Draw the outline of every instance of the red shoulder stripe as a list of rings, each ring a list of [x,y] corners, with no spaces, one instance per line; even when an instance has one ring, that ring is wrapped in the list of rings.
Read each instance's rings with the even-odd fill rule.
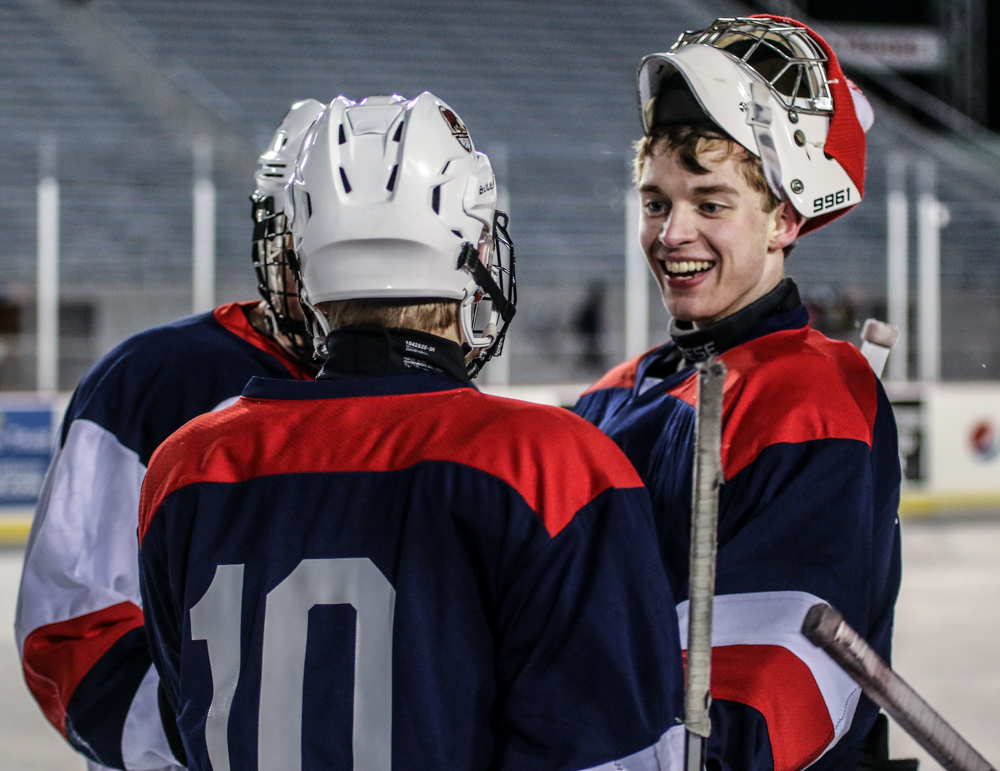
[[[24,640],[22,662],[26,683],[49,721],[66,737],[66,707],[80,682],[100,658],[125,634],[135,628],[143,625],[142,609],[130,602],[123,602],[116,605],[75,618],[42,626],[31,632]]]
[[[608,388],[626,388],[630,389],[634,387],[638,365],[641,360],[646,354],[645,353],[619,364],[611,369],[580,396],[584,396],[596,391]]]
[[[262,334],[251,326],[245,314],[244,309],[255,306],[258,302],[250,301],[225,304],[214,309],[213,316],[224,328],[260,350],[264,351],[280,361],[293,377],[298,380],[313,380],[314,376],[304,370],[300,364],[284,349],[270,338]]]
[[[752,463],[765,448],[780,443],[798,443],[827,438],[855,439],[871,445],[878,399],[874,373],[856,347],[848,343],[830,340],[820,333],[807,327],[773,333],[733,348],[720,356],[728,369],[724,393],[724,424],[722,444],[724,474],[727,481]],[[671,390],[671,394],[693,406],[697,406],[697,378],[693,375]]]
[[[286,473],[386,472],[405,469],[425,461],[447,461],[484,471],[510,484],[542,519],[551,536],[557,535],[581,508],[607,489],[642,487],[638,474],[613,442],[593,426],[569,411],[483,395],[472,389],[462,388],[445,392],[307,401],[284,401],[241,398],[230,410],[198,416],[162,444],[153,456],[143,485],[139,525],[140,544],[164,499],[178,488],[201,482],[238,482],[262,476]]]

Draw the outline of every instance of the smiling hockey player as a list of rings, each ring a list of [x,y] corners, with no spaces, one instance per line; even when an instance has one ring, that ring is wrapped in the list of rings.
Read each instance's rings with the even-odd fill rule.
[[[884,658],[889,656],[893,611],[900,575],[897,513],[900,473],[892,411],[880,383],[856,347],[813,331],[795,285],[784,273],[784,262],[798,236],[820,227],[859,203],[863,194],[866,130],[872,118],[868,102],[844,75],[827,43],[795,21],[773,17],[717,20],[708,30],[684,34],[669,52],[645,57],[638,73],[644,137],[637,145],[636,174],[642,208],[639,237],[672,321],[670,342],[612,370],[582,397],[575,410],[608,433],[630,457],[651,492],[664,562],[679,600],[686,599],[697,361],[718,356],[728,367],[724,398],[718,564],[713,637],[711,768],[789,771],[805,767],[855,769],[878,711],[846,674],[798,633],[808,607],[819,600],[832,603]],[[678,606],[685,644],[687,601]]]
[[[226,304],[211,312],[141,333],[122,343],[91,369],[77,387],[64,418],[59,446],[48,473],[26,553],[15,627],[26,683],[47,718],[72,745],[89,758],[90,766],[145,771],[178,767],[163,727],[172,728],[172,715],[161,722],[157,675],[151,664],[140,600],[136,535],[140,487],[151,454],[165,438],[193,417],[231,403],[253,375],[310,380],[315,372],[311,345],[295,298],[285,291],[283,190],[304,134],[323,106],[314,99],[293,104],[259,163],[255,174],[253,259],[264,301]]]
[[[139,532],[143,595],[155,657],[193,769],[258,768],[262,771],[332,768],[557,771],[587,768],[649,770],[679,768],[681,665],[672,594],[659,562],[648,499],[626,458],[602,432],[566,411],[482,395],[468,375],[499,350],[513,311],[513,261],[488,159],[476,151],[461,119],[434,95],[425,92],[408,103],[397,96],[333,101],[306,139],[291,186],[292,226],[304,295],[328,358],[314,384],[254,378],[233,408],[192,421],[157,451],[144,484]]]

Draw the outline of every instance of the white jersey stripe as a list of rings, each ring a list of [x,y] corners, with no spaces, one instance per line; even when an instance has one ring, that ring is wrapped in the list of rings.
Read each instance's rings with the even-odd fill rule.
[[[65,444],[52,461],[32,527],[19,594],[15,631],[19,653],[28,634],[42,626],[71,619],[128,601],[140,606],[137,555],[138,496],[145,470],[136,453],[122,446],[113,434],[89,420],[75,420],[70,426]]]
[[[741,645],[780,646],[792,653],[808,667],[825,702],[836,735],[827,750],[835,744],[849,730],[862,690],[827,654],[807,640],[801,633],[801,625],[809,608],[823,600],[809,593],[797,591],[778,591],[715,596],[713,607],[712,646],[717,647]],[[688,629],[689,601],[684,601],[677,606],[682,648],[686,649]]]
[[[154,666],[150,667],[133,700],[125,721],[122,737],[121,748],[125,767],[130,771],[183,771],[183,767],[177,765],[169,746],[163,729],[159,712],[157,693],[159,678]]]
[[[685,726],[681,725],[676,725],[667,730],[654,745],[624,758],[614,760],[586,770],[587,771],[683,771],[684,765]]]

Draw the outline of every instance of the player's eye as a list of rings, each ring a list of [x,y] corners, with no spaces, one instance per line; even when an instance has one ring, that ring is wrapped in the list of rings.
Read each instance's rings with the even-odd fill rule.
[[[646,213],[653,216],[660,215],[666,212],[668,209],[667,205],[661,201],[651,200],[645,202],[644,206]]]
[[[699,207],[702,212],[706,214],[712,215],[720,213],[722,210],[722,205],[714,202],[704,202]]]

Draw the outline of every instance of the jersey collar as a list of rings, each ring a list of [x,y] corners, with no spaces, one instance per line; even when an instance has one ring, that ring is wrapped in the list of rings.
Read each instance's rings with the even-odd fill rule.
[[[760,334],[756,328],[766,319],[797,308],[801,303],[797,287],[791,278],[785,278],[773,290],[744,308],[706,327],[694,329],[690,322],[681,322],[675,319],[671,321],[670,333],[673,341],[688,365],[714,357]]]
[[[359,325],[340,328],[330,333],[327,338],[329,354],[317,379],[326,380],[413,374],[420,372],[431,372],[446,376],[463,386],[471,386],[461,348],[458,344],[440,336],[414,330]]]
[[[801,301],[796,284],[791,278],[785,278],[776,288],[750,305],[710,326],[698,329],[684,329],[673,320],[671,324],[671,340],[647,354],[639,363],[636,374],[635,394],[650,391],[648,382],[643,388],[643,381],[650,377],[662,382],[668,390],[689,375],[695,362],[720,355],[737,346],[778,331],[802,328],[808,326],[808,311]]]

